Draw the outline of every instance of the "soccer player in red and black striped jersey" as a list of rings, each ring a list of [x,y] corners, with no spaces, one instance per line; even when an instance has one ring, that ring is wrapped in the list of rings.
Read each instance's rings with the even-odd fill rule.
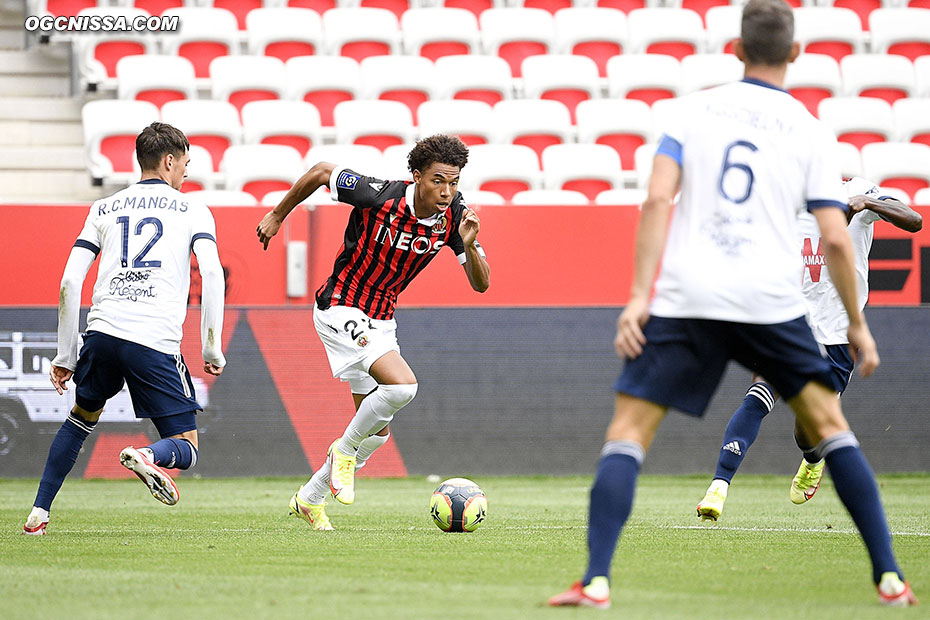
[[[291,513],[307,521],[314,529],[333,529],[324,511],[324,497],[328,491],[344,505],[354,502],[354,474],[389,437],[389,424],[396,413],[416,396],[417,378],[399,352],[393,315],[398,295],[445,245],[454,251],[474,291],[483,292],[489,287],[489,267],[477,238],[480,220],[465,204],[457,188],[460,173],[467,161],[468,149],[456,136],[436,135],[418,141],[407,157],[413,181],[384,181],[331,163],[319,162],[300,178],[277,207],[264,216],[256,231],[265,249],[289,212],[322,185],[329,185],[332,198],[353,207],[333,272],[317,292],[313,318],[334,375],[349,383],[357,411],[342,437],[332,443],[325,463],[290,501]]]

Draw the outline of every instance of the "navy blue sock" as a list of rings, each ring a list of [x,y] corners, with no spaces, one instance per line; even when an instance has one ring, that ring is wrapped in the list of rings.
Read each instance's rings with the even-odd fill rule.
[[[88,422],[72,412],[57,433],[51,445],[35,501],[34,506],[49,510],[64,480],[73,468],[85,440],[93,430],[97,422]]]
[[[746,394],[741,405],[733,414],[726,428],[723,442],[714,478],[724,480],[729,483],[739,467],[749,448],[755,440],[761,427],[762,419],[772,410],[775,400],[772,392],[768,385],[762,382],[758,382],[751,385]]]
[[[637,443],[625,441],[612,441],[605,445],[591,492],[588,535],[589,564],[582,583],[587,584],[596,576],[609,576],[611,563],[621,530],[631,512],[638,473],[643,459],[643,448]]]
[[[165,438],[147,446],[153,453],[153,460],[155,464],[165,468],[174,468],[184,470],[188,469],[196,464],[198,456],[197,451],[187,439]]]
[[[886,521],[883,508],[873,474],[864,456],[854,435],[850,430],[832,436],[822,441],[818,448],[819,453],[824,457],[838,495],[846,507],[857,527],[867,548],[873,567],[873,580],[877,585],[882,574],[889,571],[896,572],[902,577],[892,549],[891,538]]]

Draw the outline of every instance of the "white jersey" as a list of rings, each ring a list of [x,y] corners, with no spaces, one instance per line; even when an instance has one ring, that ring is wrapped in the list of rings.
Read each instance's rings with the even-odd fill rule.
[[[100,252],[100,259],[87,328],[137,343],[167,354],[178,354],[188,302],[192,247],[195,240],[205,238],[215,241],[215,224],[212,214],[204,203],[179,192],[161,180],[153,179],[137,183],[113,195],[94,202],[75,245]]]
[[[653,316],[710,319],[756,324],[774,324],[805,316],[806,308],[798,283],[802,264],[797,248],[799,213],[806,208],[831,207],[847,208],[839,170],[835,135],[787,92],[755,80],[745,80],[690,94],[678,100],[658,152],[675,157],[682,169],[680,199],[674,211],[651,309]]]
[[[820,244],[820,232],[816,219],[808,213],[803,213],[799,221],[802,239],[802,253],[804,264],[802,279],[802,292],[808,305],[809,321],[816,341],[825,345],[847,344],[848,316],[842,301],[829,275]],[[864,308],[868,298],[868,258],[873,238],[873,223],[882,218],[872,210],[865,209],[853,216],[847,228],[853,245],[859,308]],[[879,199],[880,191],[878,187],[866,180],[856,177],[845,183],[848,196],[863,195]]]

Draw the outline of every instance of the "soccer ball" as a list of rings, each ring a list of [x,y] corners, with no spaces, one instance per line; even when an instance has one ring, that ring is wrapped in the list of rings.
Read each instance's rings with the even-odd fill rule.
[[[477,484],[470,480],[463,478],[452,478],[441,483],[432,494],[430,505],[430,514],[437,527],[446,532],[471,532],[476,530],[485,520],[487,516],[487,501],[483,492]]]

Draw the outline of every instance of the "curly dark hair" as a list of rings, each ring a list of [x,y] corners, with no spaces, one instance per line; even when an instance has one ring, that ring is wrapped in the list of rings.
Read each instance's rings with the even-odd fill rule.
[[[444,134],[437,134],[419,140],[408,154],[408,167],[411,172],[418,169],[421,173],[433,163],[441,163],[457,167],[461,170],[466,165],[468,158],[468,148],[458,137]]]
[[[171,125],[157,121],[152,123],[139,134],[136,139],[136,155],[142,171],[149,171],[157,169],[162,158],[169,153],[179,157],[189,150],[190,144],[183,132]]]

